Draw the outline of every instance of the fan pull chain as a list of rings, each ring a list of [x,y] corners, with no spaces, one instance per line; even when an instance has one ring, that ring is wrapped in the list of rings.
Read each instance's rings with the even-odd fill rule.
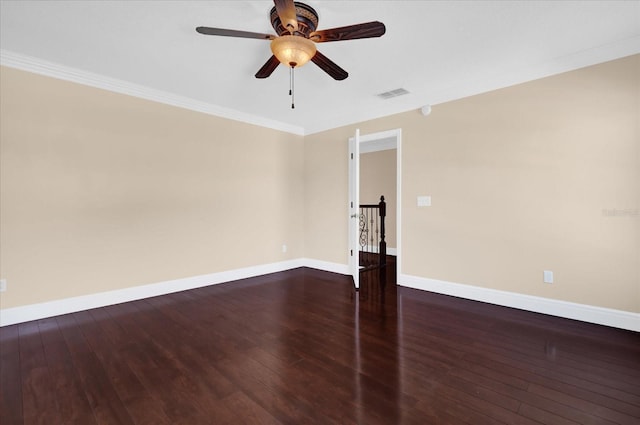
[[[289,95],[290,93],[292,103],[291,106],[292,109],[295,109],[294,98],[294,67],[293,63],[290,69],[290,88]]]

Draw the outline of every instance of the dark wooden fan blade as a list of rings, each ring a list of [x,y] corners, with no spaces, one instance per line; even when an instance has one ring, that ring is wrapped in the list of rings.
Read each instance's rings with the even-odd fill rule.
[[[309,37],[313,41],[318,43],[345,40],[379,37],[385,34],[386,28],[384,24],[377,21],[324,30],[312,32]]]
[[[271,57],[260,69],[255,75],[256,78],[260,78],[260,79],[269,77],[272,73],[278,66],[280,64],[279,60],[274,56],[271,56]]]
[[[202,27],[196,27],[196,31],[201,34],[207,35],[222,36],[233,37],[248,38],[259,39],[272,40],[276,38],[276,35],[257,33],[253,32],[233,30],[227,29],[218,28]]]
[[[297,14],[296,13],[295,5],[293,0],[274,0],[275,5],[277,13],[280,19],[283,26],[293,35],[293,32],[298,30]]]
[[[337,80],[343,80],[348,77],[348,73],[332,61],[318,51],[316,53],[311,60],[314,63],[328,74],[333,78]]]

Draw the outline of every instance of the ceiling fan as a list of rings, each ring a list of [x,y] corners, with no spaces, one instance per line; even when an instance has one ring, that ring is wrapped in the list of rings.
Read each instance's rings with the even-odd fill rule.
[[[271,9],[270,16],[271,23],[277,35],[208,27],[197,26],[196,30],[199,34],[233,37],[261,39],[271,41],[271,49],[273,54],[254,76],[258,78],[268,78],[280,63],[290,68],[292,74],[294,68],[303,66],[310,60],[336,80],[343,80],[348,77],[348,73],[317,50],[315,44],[325,42],[379,37],[385,34],[386,29],[383,23],[376,21],[317,31],[318,13],[309,5],[291,0],[274,0],[275,6]],[[292,94],[292,86],[289,93]]]

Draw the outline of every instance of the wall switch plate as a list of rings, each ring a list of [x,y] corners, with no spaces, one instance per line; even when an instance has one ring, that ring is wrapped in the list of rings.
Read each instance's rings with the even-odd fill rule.
[[[0,292],[5,292],[7,289],[7,283],[6,279],[0,279]]]
[[[544,271],[543,272],[543,279],[544,283],[549,283],[549,284],[553,283],[554,280],[553,273],[554,272],[546,270]]]
[[[431,206],[431,196],[418,196],[417,199],[417,206],[420,207],[426,207]]]

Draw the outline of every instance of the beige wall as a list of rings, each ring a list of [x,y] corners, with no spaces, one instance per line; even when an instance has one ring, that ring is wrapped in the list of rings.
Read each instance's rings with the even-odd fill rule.
[[[347,238],[346,202],[347,174],[346,164],[347,140],[358,126],[363,134],[402,128],[402,272],[411,275],[640,313],[640,88],[640,56],[635,56],[435,106],[428,118],[415,111],[306,136],[305,153],[307,199],[321,199],[327,214],[321,216],[307,208],[305,239],[307,256],[324,260],[346,262]],[[417,195],[432,195],[433,207],[416,208]],[[542,283],[542,270],[553,270],[556,282],[551,285]]]
[[[360,204],[379,204],[380,196],[384,194],[387,207],[387,215],[385,219],[385,228],[387,248],[397,248],[396,241],[396,172],[397,168],[396,163],[396,149],[379,151],[360,154]]]
[[[0,308],[6,308],[286,260],[303,257],[303,137],[249,125],[7,68],[1,68],[0,162],[0,276],[8,281],[8,291],[1,294]],[[282,244],[288,244],[287,253],[282,253]]]
[[[640,56],[635,56],[436,106],[428,118],[414,111],[302,137],[227,120],[2,67],[0,118],[0,276],[8,280],[9,290],[0,296],[0,308],[17,306],[302,257],[347,265],[347,141],[359,126],[362,135],[402,128],[402,273],[640,313],[640,88]],[[433,207],[416,208],[417,195],[432,195]],[[542,270],[554,270],[556,284],[542,284]],[[290,247],[285,255],[280,248],[284,242]]]

